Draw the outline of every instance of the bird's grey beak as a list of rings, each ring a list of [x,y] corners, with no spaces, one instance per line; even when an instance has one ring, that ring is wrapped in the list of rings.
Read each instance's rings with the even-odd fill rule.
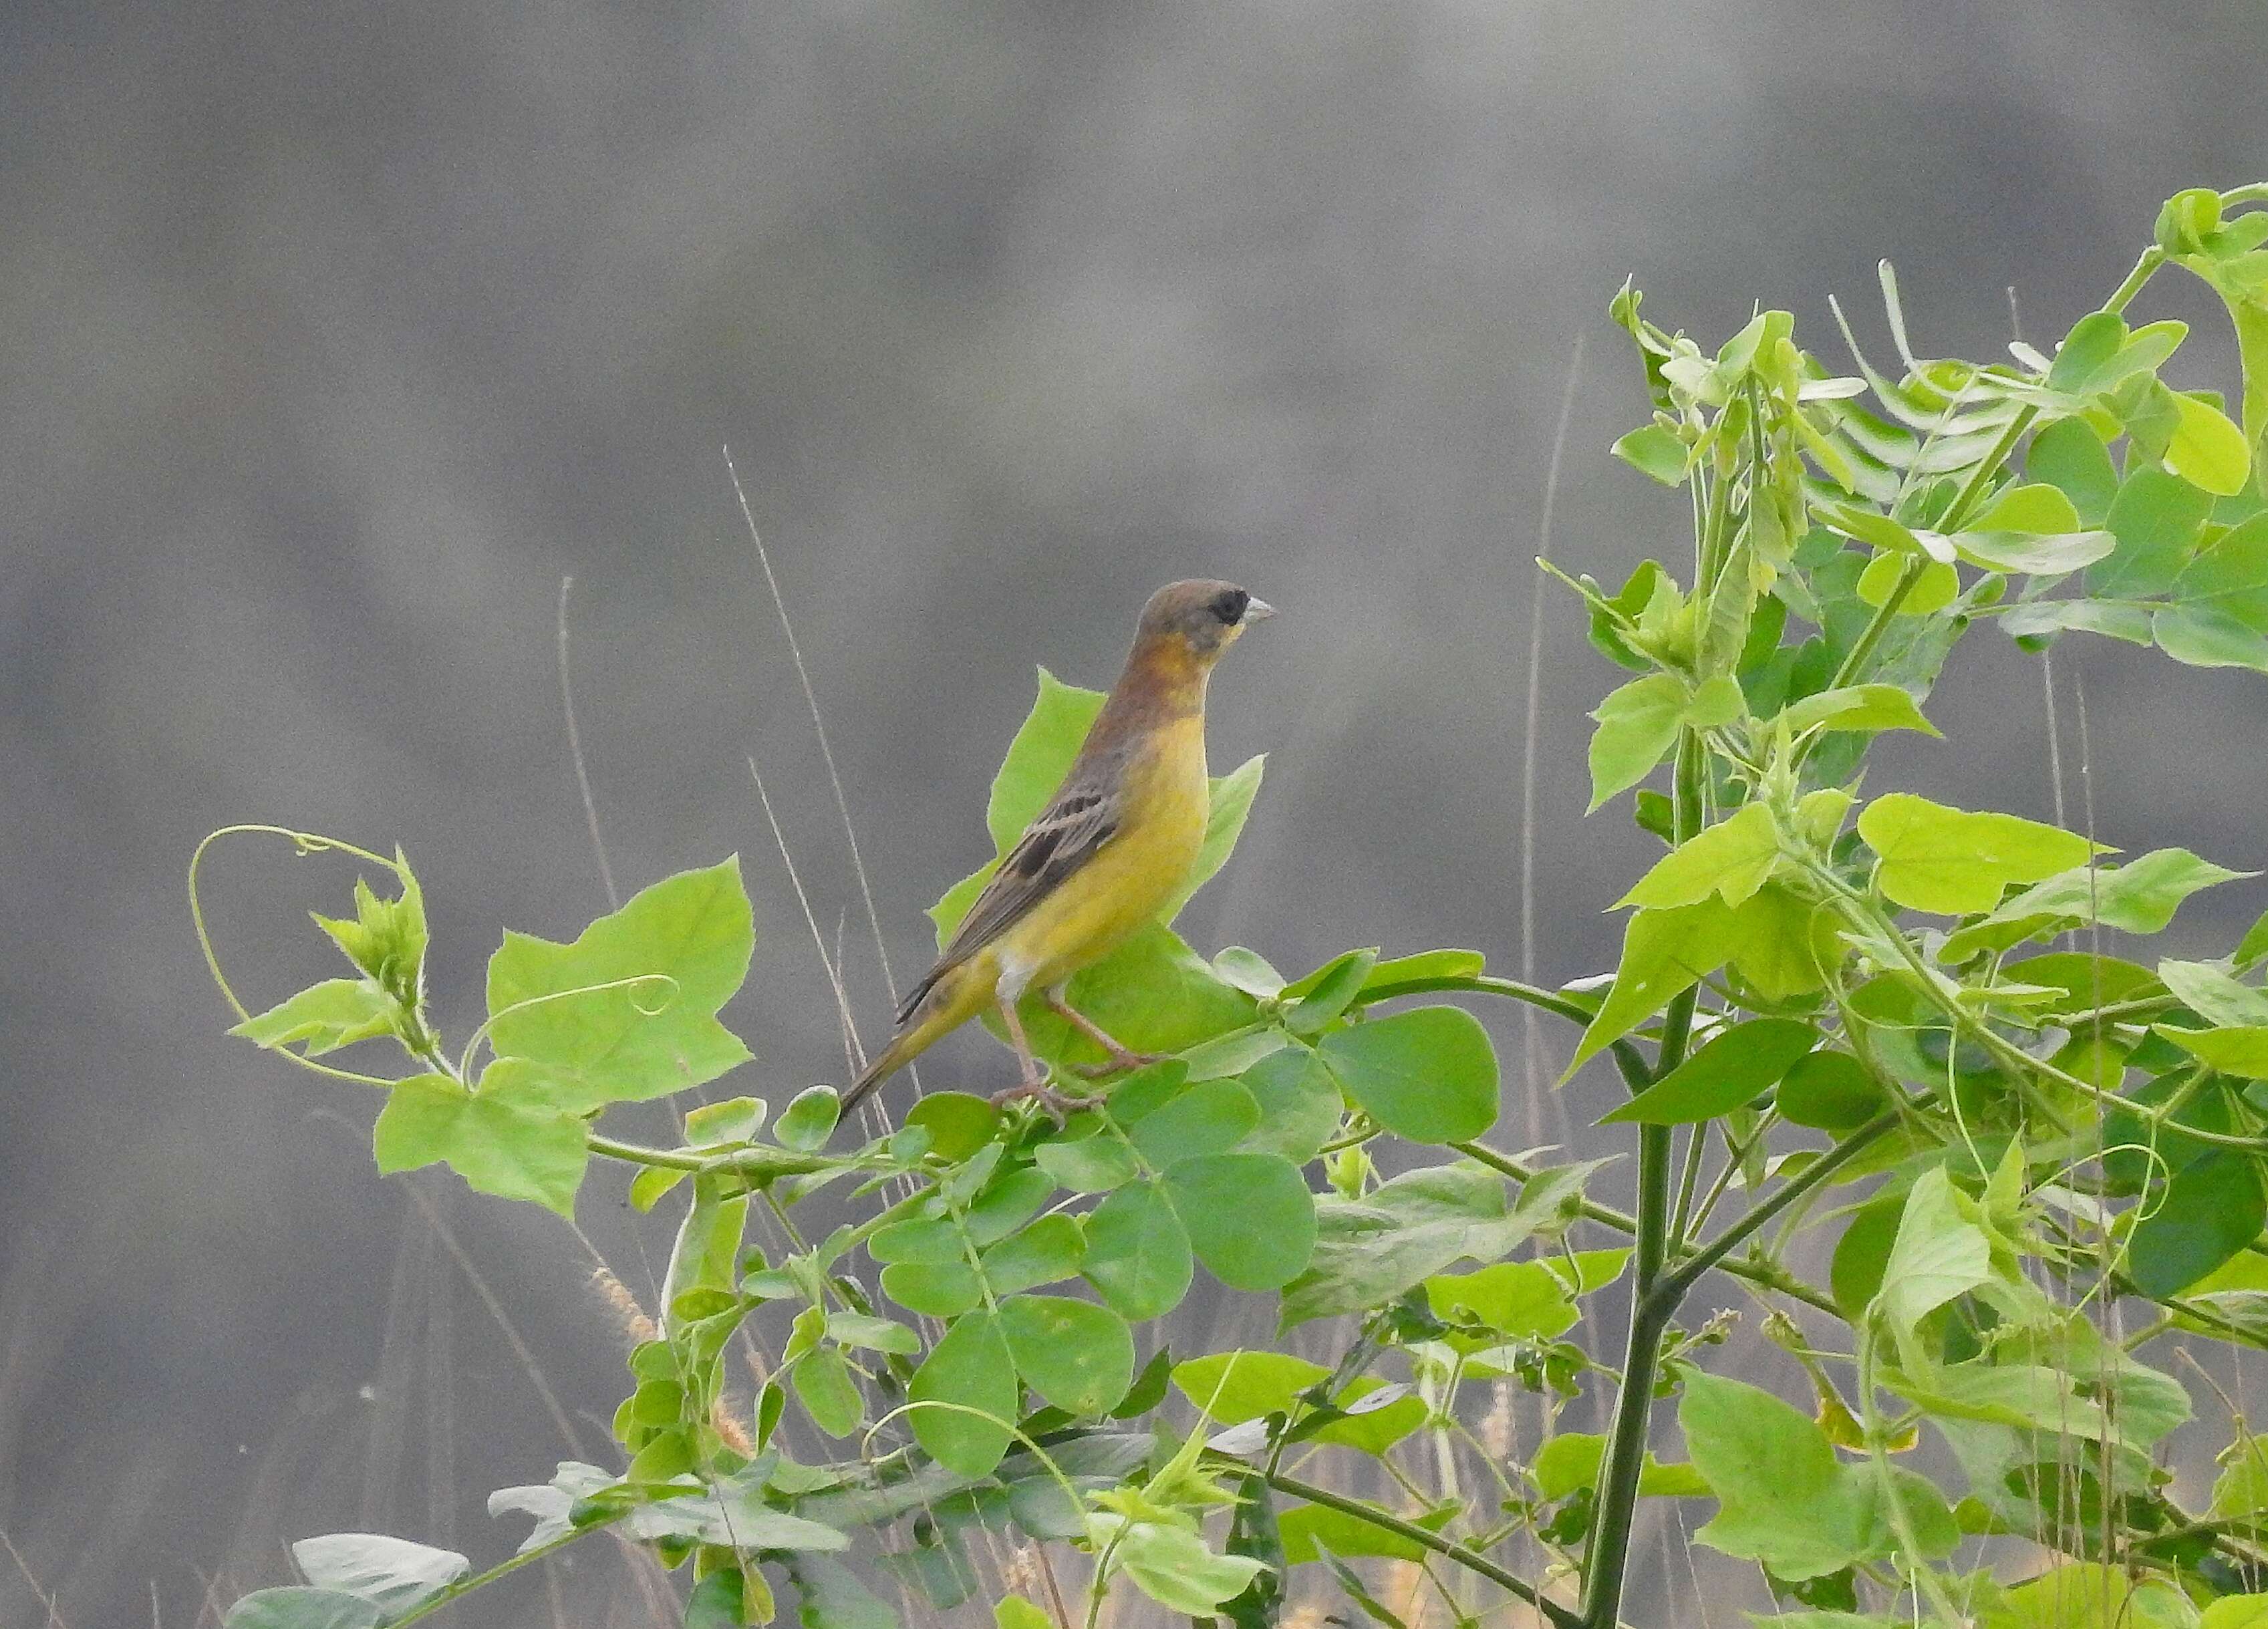
[[[1248,600],[1241,620],[1247,623],[1264,620],[1276,615],[1276,608],[1265,601],[1256,597]]]

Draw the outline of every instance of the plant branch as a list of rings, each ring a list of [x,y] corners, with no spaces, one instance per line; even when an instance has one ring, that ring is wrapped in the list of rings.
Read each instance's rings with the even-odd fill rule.
[[[1831,1299],[1797,1279],[1767,1264],[1742,1260],[1725,1260],[1712,1264],[1719,1270],[1762,1289],[1780,1294],[1839,1318],[1845,1315]],[[1500,1154],[1475,1141],[1448,1145],[1454,1150],[1523,1184],[1538,1174],[1539,1168]],[[1583,1217],[1631,1237],[1637,1234],[1637,1219],[1629,1213],[1585,1198],[1579,1202],[1578,1212]]]
[[[1557,1629],[1581,1629],[1585,1620],[1571,1610],[1545,1597],[1530,1584],[1471,1550],[1366,1501],[1344,1495],[1278,1471],[1265,1473],[1266,1483],[1278,1491],[1351,1516],[1395,1534],[1499,1585],[1541,1612]]]
[[[390,1629],[402,1629],[428,1617],[466,1595],[547,1556],[583,1537],[606,1529],[610,1522],[573,1529],[544,1544],[521,1552],[482,1573],[463,1579],[424,1601],[401,1617],[389,1620]]]
[[[1821,1185],[1866,1147],[1901,1123],[1899,1111],[1889,1109],[1852,1132],[1804,1170],[1727,1228],[1718,1237],[1676,1264],[1653,1288],[1653,1294],[1663,1298],[1666,1318],[1695,1280],[1712,1268],[1723,1264],[1728,1253],[1764,1227],[1775,1217]]]

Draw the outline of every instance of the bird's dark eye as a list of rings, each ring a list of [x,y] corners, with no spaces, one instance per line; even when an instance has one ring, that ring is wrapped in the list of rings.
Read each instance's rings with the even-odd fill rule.
[[[1250,601],[1250,593],[1240,588],[1228,588],[1217,594],[1211,603],[1211,613],[1224,624],[1233,626],[1241,621]]]

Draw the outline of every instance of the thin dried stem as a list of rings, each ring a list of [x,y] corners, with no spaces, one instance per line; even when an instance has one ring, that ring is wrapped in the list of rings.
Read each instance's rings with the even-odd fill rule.
[[[619,910],[621,902],[601,832],[574,708],[569,660],[569,601],[574,578],[563,575],[558,598],[556,619],[556,645],[559,689],[572,763],[593,850],[610,910]]]

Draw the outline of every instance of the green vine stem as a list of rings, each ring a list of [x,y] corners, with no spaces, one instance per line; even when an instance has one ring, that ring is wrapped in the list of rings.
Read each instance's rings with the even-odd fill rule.
[[[1546,1597],[1528,1583],[1473,1551],[1366,1501],[1346,1496],[1272,1470],[1264,1478],[1275,1490],[1344,1514],[1395,1534],[1499,1585],[1543,1615],[1557,1629],[1582,1629],[1587,1619],[1563,1605]]]
[[[1586,1559],[1582,1621],[1587,1629],[1609,1629],[1618,1617],[1633,1517],[1650,1428],[1654,1387],[1664,1334],[1677,1299],[1656,1294],[1668,1253],[1673,1150],[1670,1127],[1646,1124],[1639,1131],[1636,1232],[1636,1274],[1623,1375],[1594,1503]],[[1675,767],[1675,840],[1681,844],[1697,833],[1703,824],[1704,742],[1690,727],[1682,733]],[[1667,1012],[1653,1078],[1664,1077],[1684,1058],[1698,991],[1690,986],[1672,1000]]]

